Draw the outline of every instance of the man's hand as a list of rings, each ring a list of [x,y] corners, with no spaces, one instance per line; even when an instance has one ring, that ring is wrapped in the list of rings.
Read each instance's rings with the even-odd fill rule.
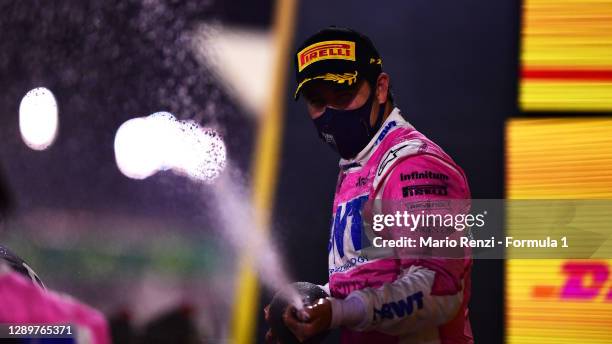
[[[290,329],[300,342],[303,342],[312,337],[329,329],[332,317],[331,303],[328,299],[322,298],[317,300],[313,305],[304,307],[305,308],[299,311],[293,306],[288,306],[283,315],[283,320],[287,327]]]
[[[279,343],[277,339],[270,328],[266,333],[265,338],[265,342],[269,344],[274,344]],[[270,319],[269,318],[269,313],[270,305],[268,304],[264,309],[264,313],[265,321],[269,324]]]

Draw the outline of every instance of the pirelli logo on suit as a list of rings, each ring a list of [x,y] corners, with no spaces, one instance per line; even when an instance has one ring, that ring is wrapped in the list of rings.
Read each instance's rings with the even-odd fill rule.
[[[330,41],[325,41],[312,44],[298,52],[297,56],[298,62],[298,69],[300,72],[309,65],[318,61],[329,59],[339,59],[355,61],[356,60],[355,53],[355,42],[338,40],[332,40]]]
[[[402,188],[403,198],[417,196],[430,195],[447,196],[448,194],[447,186],[443,185],[416,185],[412,186],[407,186]]]

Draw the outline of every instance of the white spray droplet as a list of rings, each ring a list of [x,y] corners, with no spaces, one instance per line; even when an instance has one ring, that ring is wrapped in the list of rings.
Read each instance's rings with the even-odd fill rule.
[[[116,162],[119,169],[123,174],[130,178],[137,179],[143,179],[152,175],[158,171],[162,163],[161,156],[155,153],[151,146],[155,146],[155,137],[152,136],[152,132],[144,118],[134,118],[123,123],[118,130],[115,137],[114,146]]]
[[[195,180],[204,182],[211,183],[218,177],[225,167],[226,159],[226,149],[223,141],[214,130],[202,127],[192,121],[179,121],[171,114],[167,112],[157,112],[145,118],[132,119],[126,122],[119,128],[115,140],[115,151],[117,163],[122,173],[131,178],[142,179],[152,175],[157,171],[171,169],[176,173],[187,176]]]
[[[201,127],[195,123],[190,121],[180,122],[178,143],[175,150],[174,163],[175,172],[186,175],[194,179],[209,183],[216,179],[224,168],[226,160],[226,151],[225,146],[221,138],[214,130]]]
[[[22,138],[26,145],[32,149],[37,150],[45,150],[52,144],[57,134],[58,126],[58,112],[57,103],[51,91],[44,87],[40,87],[31,90],[24,96],[20,104],[19,111],[19,125]]]

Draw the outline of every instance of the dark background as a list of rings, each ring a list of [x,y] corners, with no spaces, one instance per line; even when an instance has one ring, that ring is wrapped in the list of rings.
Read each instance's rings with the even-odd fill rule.
[[[315,0],[299,4],[296,34],[294,44],[295,48],[308,36],[328,25],[347,26],[362,32],[371,38],[383,57],[383,70],[389,74],[396,103],[410,123],[444,149],[467,173],[473,198],[504,198],[504,123],[507,118],[517,113],[517,91],[519,24],[520,3],[508,0],[496,1],[469,0],[465,1],[402,1],[379,3],[368,1],[334,2]],[[296,279],[324,284],[327,280],[327,247],[334,189],[338,171],[338,157],[326,146],[320,142],[303,104],[293,102],[292,96],[295,80],[291,81],[285,97],[286,111],[281,170],[276,203],[277,235],[283,238],[283,249]],[[470,314],[475,341],[481,343],[502,343],[504,336],[504,262],[500,260],[476,260],[473,269]],[[264,331],[260,325],[260,337]]]
[[[274,1],[159,1],[163,10],[143,9],[140,1],[63,1],[51,5],[38,2],[0,0],[0,85],[2,89],[0,96],[0,175],[13,215],[31,208],[54,205],[63,207],[114,211],[120,209],[151,215],[191,219],[195,226],[207,225],[207,206],[184,179],[166,174],[156,175],[144,181],[133,181],[122,176],[115,166],[112,146],[115,130],[126,119],[165,109],[183,119],[198,116],[205,124],[219,123],[219,129],[232,128],[231,135],[225,132],[228,153],[242,170],[249,171],[256,125],[210,76],[208,69],[189,58],[179,59],[180,34],[189,30],[200,19],[269,30]],[[348,26],[369,35],[383,57],[383,68],[390,76],[396,104],[415,127],[438,144],[467,172],[473,198],[504,198],[504,125],[506,118],[517,114],[518,46],[521,2],[508,0],[372,1],[342,1],[304,0],[299,2],[293,47],[297,47],[304,38],[328,25]],[[288,85],[284,100],[286,106],[280,170],[274,212],[275,234],[294,279],[324,284],[327,279],[327,246],[338,157],[320,141],[302,103],[293,102],[293,51],[287,53]],[[503,343],[504,334],[504,262],[500,260],[479,260],[474,262],[470,308],[474,336],[478,343]],[[61,116],[59,140],[45,153],[29,151],[20,140],[16,117],[19,101],[28,89],[42,85],[49,87],[57,97]],[[189,99],[173,98],[179,84],[188,86]],[[263,342],[264,329],[263,312],[258,312],[258,342]],[[45,273],[44,264],[34,261],[43,280],[54,279]],[[262,308],[270,299],[268,290],[261,295]],[[205,110],[215,103],[214,113]]]

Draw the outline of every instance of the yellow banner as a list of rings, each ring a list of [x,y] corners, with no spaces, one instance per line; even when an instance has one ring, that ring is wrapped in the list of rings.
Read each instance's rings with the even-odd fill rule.
[[[612,0],[525,0],[524,5],[521,62],[520,105],[523,110],[584,111],[612,111]]]
[[[513,344],[550,343],[610,343],[612,339],[612,260],[595,259],[581,260],[553,259],[508,259],[506,266],[506,295],[507,343]],[[541,119],[537,120],[512,120],[508,122],[506,135],[507,179],[507,198],[519,199],[612,199],[612,119]],[[583,226],[578,236],[582,240],[598,240],[602,243],[598,250],[611,250],[612,240],[607,234],[596,231],[599,226]],[[550,211],[558,213],[559,223],[567,221],[568,210],[556,207]],[[506,235],[513,235],[512,225]],[[602,256],[596,251],[593,256]],[[571,216],[580,217],[578,212]],[[581,231],[586,229],[587,236]]]

